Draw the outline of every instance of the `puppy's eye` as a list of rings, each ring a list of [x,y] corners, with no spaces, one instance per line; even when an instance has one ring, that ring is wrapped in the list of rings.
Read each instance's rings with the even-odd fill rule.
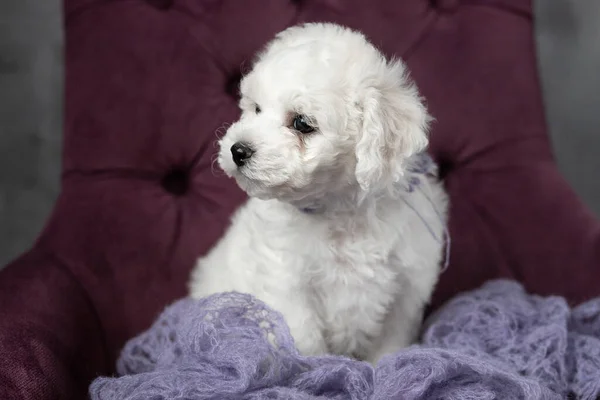
[[[298,114],[294,118],[292,122],[292,125],[293,129],[303,134],[306,134],[311,133],[315,131],[315,128],[310,125],[306,116]]]
[[[255,105],[255,113],[257,114],[261,113],[262,110],[261,109],[258,105]]]

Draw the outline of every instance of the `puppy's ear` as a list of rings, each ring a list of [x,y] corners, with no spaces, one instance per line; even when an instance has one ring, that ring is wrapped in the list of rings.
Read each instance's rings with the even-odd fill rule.
[[[355,172],[357,181],[363,190],[368,190],[372,188],[384,188],[400,179],[403,174],[403,168],[404,162],[408,157],[425,149],[428,144],[427,130],[430,118],[416,88],[407,78],[403,64],[399,62],[394,62],[383,67],[384,72],[377,77],[372,84],[365,88],[361,102],[362,108],[362,125],[356,148],[357,163]]]

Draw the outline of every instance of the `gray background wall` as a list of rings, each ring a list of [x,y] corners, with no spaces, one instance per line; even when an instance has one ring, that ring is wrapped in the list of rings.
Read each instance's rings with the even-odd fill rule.
[[[63,81],[62,60],[63,42],[61,14],[61,0],[0,0],[0,267],[31,245],[49,214],[58,191],[60,162],[60,147],[62,127],[62,91]]]
[[[595,212],[600,217],[600,9],[600,0],[537,0],[535,4],[536,18],[536,30],[540,71],[544,90],[547,117],[559,168],[578,193]]]
[[[30,246],[46,220],[58,192],[62,122],[62,88],[63,84],[61,0],[0,0],[0,267]],[[595,177],[600,167],[600,0],[536,0],[535,5],[539,61],[549,124],[560,168],[589,206],[600,216],[600,181]]]

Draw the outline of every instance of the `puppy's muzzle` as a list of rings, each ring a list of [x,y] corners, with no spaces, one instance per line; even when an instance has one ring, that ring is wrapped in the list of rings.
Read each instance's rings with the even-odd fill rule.
[[[231,146],[231,151],[233,160],[235,164],[239,167],[241,167],[246,164],[249,159],[251,158],[255,151],[247,144],[242,142],[237,142]]]

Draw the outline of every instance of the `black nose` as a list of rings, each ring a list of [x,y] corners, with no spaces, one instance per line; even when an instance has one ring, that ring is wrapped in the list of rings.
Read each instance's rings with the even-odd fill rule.
[[[247,144],[240,142],[236,142],[231,148],[232,157],[234,162],[239,167],[243,166],[247,161],[254,154],[254,150],[251,149]]]

